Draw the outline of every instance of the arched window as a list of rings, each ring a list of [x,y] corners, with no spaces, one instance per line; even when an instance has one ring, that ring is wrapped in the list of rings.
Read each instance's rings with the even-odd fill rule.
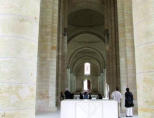
[[[88,89],[88,80],[84,80],[84,84],[83,82],[84,86],[84,91],[87,91]]]
[[[86,62],[85,64],[84,62],[84,75],[90,75],[91,68],[90,67],[90,63]]]
[[[90,80],[87,80],[87,79],[83,81],[83,87],[84,91],[90,90],[91,89],[91,85]]]

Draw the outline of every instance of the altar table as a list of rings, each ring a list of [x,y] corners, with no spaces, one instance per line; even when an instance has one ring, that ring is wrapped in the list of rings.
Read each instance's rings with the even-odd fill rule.
[[[61,103],[61,118],[118,118],[118,103],[116,101],[112,100],[63,100]]]

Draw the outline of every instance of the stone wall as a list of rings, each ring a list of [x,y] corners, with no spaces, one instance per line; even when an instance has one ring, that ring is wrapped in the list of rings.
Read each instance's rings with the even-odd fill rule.
[[[1,0],[0,3],[0,118],[35,118],[35,107],[36,87],[37,62],[38,40],[39,19],[40,1],[41,0]]]
[[[148,1],[142,0],[133,0],[133,17],[134,31],[135,47],[136,67],[137,86],[138,106],[139,118],[154,118],[154,60],[153,62],[154,58],[154,0],[146,0]]]

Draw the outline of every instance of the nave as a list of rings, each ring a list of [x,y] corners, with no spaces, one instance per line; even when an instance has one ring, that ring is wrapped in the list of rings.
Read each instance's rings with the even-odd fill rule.
[[[83,86],[84,82],[88,82],[88,88],[92,94],[96,94],[100,93],[104,96],[105,90],[108,89],[110,93],[118,86],[124,98],[126,87],[130,88],[132,93],[134,96],[134,111],[138,112],[138,118],[154,118],[154,55],[154,0],[0,0],[0,118],[35,118],[35,113],[39,113],[36,118],[59,117],[59,112],[52,114],[45,114],[41,115],[40,113],[44,113],[56,111],[57,107],[60,106],[61,99],[61,94],[67,87],[73,94],[78,94],[83,91]],[[87,62],[90,67],[90,73],[84,73],[84,66]],[[124,104],[125,100],[123,98],[121,103],[123,111],[125,109]]]

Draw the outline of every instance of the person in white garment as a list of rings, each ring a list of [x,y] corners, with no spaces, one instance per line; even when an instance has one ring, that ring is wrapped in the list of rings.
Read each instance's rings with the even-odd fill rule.
[[[119,91],[119,89],[120,88],[116,87],[116,90],[112,92],[111,97],[113,99],[117,101],[118,103],[118,115],[120,118],[120,109],[121,103],[122,95]]]
[[[129,90],[129,88],[126,88],[125,99],[126,115],[126,117],[133,117],[133,109],[134,105],[133,100],[133,95]]]

